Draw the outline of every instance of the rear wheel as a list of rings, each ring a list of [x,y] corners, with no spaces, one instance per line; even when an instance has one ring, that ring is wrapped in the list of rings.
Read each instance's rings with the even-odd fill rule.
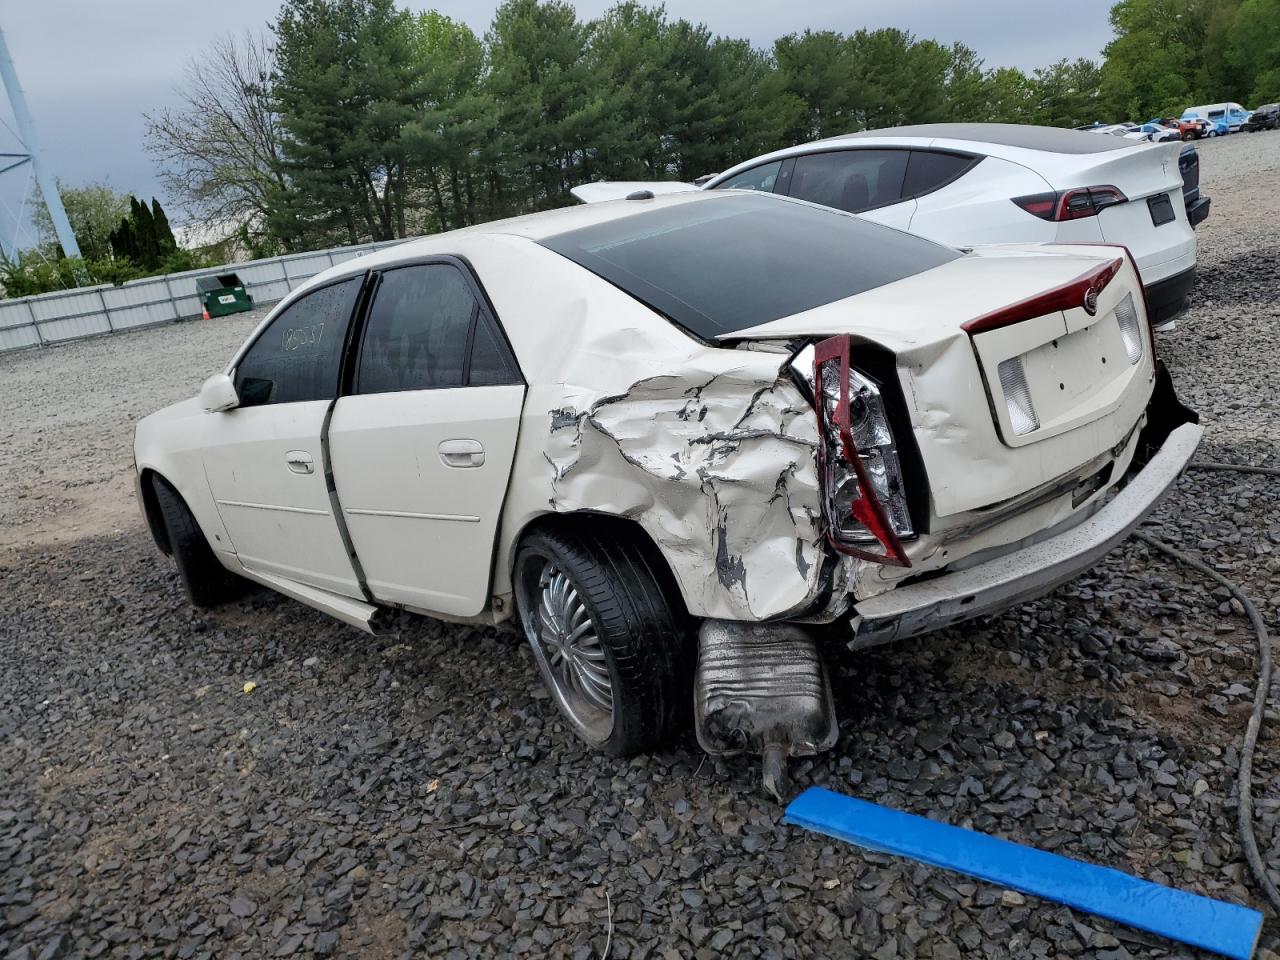
[[[544,681],[562,715],[589,746],[621,757],[656,747],[686,722],[691,699],[692,661],[688,627],[683,611],[669,599],[661,573],[646,550],[619,537],[597,537],[584,530],[570,535],[556,531],[535,531],[522,543],[514,566],[516,599],[524,632]]]
[[[244,581],[231,573],[219,562],[190,510],[175,489],[167,481],[155,476],[153,482],[156,498],[168,535],[169,542],[181,582],[192,604],[200,608],[213,607],[234,597],[243,587]]]

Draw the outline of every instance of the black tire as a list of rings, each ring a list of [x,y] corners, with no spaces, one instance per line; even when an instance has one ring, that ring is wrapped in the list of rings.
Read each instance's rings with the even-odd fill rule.
[[[514,581],[520,621],[554,701],[575,732],[592,747],[613,756],[626,756],[653,749],[689,724],[695,659],[691,622],[660,558],[610,526],[596,533],[584,525],[563,530],[539,530],[528,535],[517,552]],[[607,736],[578,722],[558,691],[540,639],[543,575],[554,568],[567,577],[590,617],[607,667],[612,697],[612,717]]]
[[[236,596],[243,587],[244,581],[227,570],[218,560],[191,512],[177,491],[167,481],[155,476],[152,482],[180,579],[191,603],[198,608],[214,607]]]

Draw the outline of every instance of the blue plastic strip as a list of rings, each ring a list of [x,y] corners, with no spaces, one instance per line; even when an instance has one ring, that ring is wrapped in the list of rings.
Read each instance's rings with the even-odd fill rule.
[[[907,857],[1050,900],[1238,960],[1251,960],[1264,918],[1255,910],[1166,887],[1115,870],[1078,861],[976,832],[946,825],[819,788],[810,788],[791,802],[783,821],[873,850]]]

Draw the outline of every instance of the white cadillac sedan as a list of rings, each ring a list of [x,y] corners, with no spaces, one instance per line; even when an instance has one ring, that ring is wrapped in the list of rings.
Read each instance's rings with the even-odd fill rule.
[[[988,247],[966,253],[818,205],[756,192],[696,192],[575,207],[433,236],[338,265],[291,293],[197,396],[141,420],[134,439],[139,499],[152,532],[197,606],[223,601],[243,579],[257,582],[372,632],[392,608],[473,624],[517,619],[560,711],[586,742],[616,755],[647,749],[693,718],[702,745],[714,753],[762,751],[775,780],[780,759],[831,745],[836,725],[814,627],[834,624],[853,649],[924,632],[1015,604],[1080,574],[1125,537],[1180,474],[1201,434],[1156,358],[1139,277],[1124,248],[1109,246]]]
[[[701,190],[748,189],[781,194],[830,206],[954,246],[1018,242],[1106,242],[1126,245],[1135,256],[1156,325],[1173,320],[1183,309],[1195,281],[1196,243],[1193,227],[1208,215],[1210,200],[1199,193],[1198,157],[1190,146],[1184,159],[1181,144],[1151,144],[1050,127],[979,123],[941,123],[866,131],[798,145],[748,160],[701,183]],[[644,188],[662,192],[695,188],[693,184],[593,183],[573,188],[573,195],[584,202],[613,199]]]

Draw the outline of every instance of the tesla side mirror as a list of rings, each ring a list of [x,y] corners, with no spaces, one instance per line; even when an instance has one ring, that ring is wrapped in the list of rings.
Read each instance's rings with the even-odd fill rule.
[[[239,405],[239,400],[234,383],[228,375],[223,373],[211,376],[203,383],[199,396],[201,405],[208,412],[219,412],[232,409]]]

